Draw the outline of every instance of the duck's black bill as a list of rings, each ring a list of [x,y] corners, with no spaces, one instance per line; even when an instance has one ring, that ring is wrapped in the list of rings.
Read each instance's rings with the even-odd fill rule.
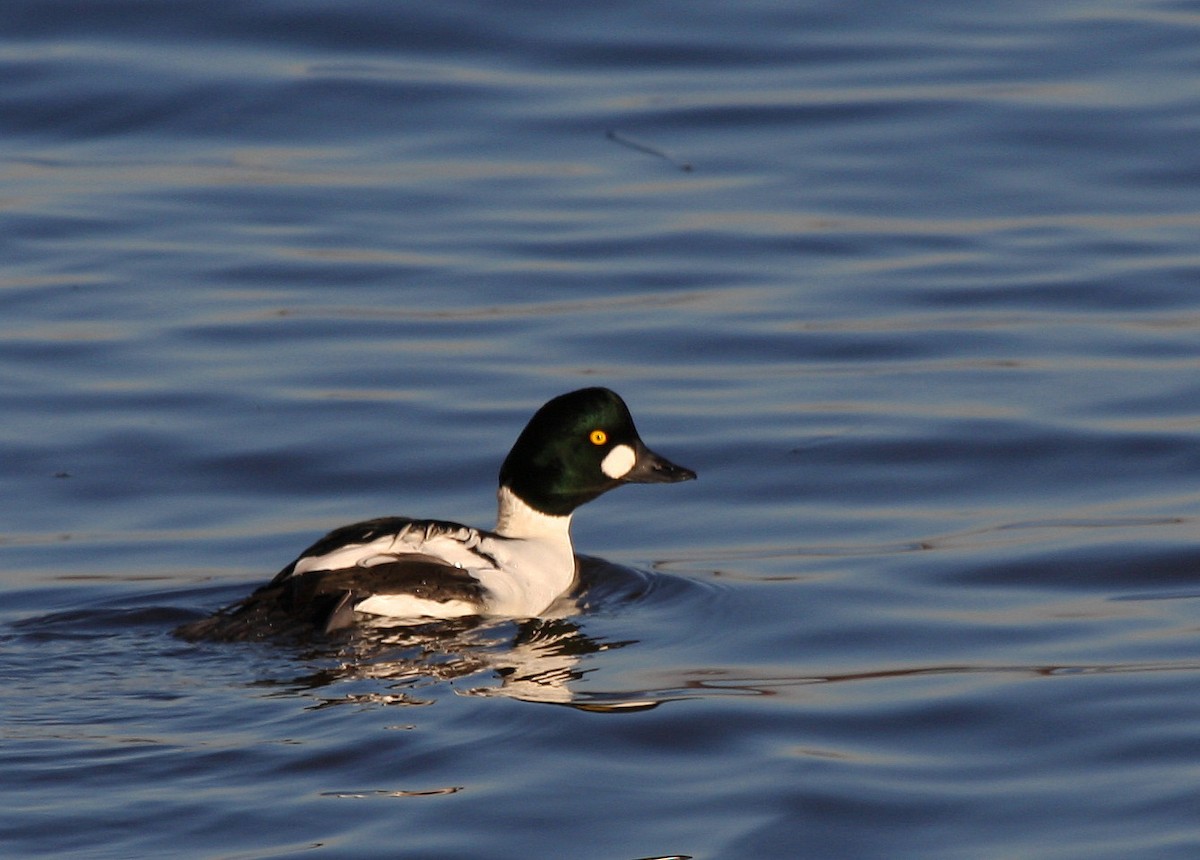
[[[670,483],[696,479],[697,475],[694,471],[672,463],[644,446],[639,446],[635,464],[621,480],[634,483]]]

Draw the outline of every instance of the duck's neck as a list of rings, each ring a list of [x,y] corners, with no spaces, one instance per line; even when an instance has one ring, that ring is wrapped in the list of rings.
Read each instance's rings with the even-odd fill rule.
[[[498,509],[496,533],[508,538],[544,540],[571,545],[569,532],[572,515],[560,516],[552,516],[536,510],[521,499],[507,487],[501,486],[498,492]]]

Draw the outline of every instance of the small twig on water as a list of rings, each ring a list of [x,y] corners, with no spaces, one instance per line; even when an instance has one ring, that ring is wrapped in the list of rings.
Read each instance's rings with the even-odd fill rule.
[[[657,148],[637,141],[610,129],[606,133],[606,137],[614,142],[640,152],[664,159],[684,172],[690,172],[694,169],[691,163],[678,160],[669,154]]]

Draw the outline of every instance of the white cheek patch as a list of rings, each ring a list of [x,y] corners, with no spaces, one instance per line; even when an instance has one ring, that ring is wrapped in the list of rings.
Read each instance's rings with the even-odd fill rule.
[[[607,454],[601,464],[601,468],[605,475],[614,480],[624,477],[632,468],[636,460],[636,454],[629,445],[617,445]]]

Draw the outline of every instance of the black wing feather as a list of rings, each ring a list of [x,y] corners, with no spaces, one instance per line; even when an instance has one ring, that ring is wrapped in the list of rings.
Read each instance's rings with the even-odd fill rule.
[[[410,594],[419,598],[441,602],[456,600],[482,605],[486,594],[482,584],[468,572],[430,556],[411,554],[396,557],[393,561],[362,567],[292,573],[298,560],[287,566],[269,583],[257,589],[245,599],[206,618],[180,627],[176,633],[186,639],[242,640],[271,638],[319,630],[330,632],[354,625],[354,606],[373,594]],[[387,517],[341,527],[321,538],[300,556],[323,555],[344,545],[363,544],[413,525],[433,530],[462,530],[462,526],[446,522],[395,517]]]

